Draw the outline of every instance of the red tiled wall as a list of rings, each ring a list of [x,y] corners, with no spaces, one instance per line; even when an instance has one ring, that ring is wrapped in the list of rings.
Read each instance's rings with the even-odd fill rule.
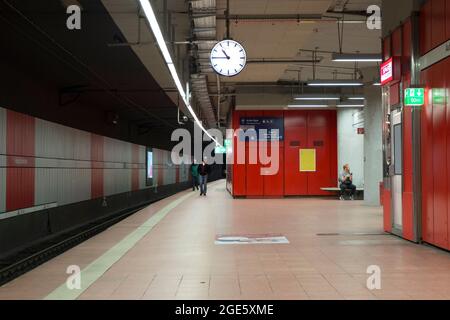
[[[421,53],[422,55],[426,53],[450,39],[450,0],[428,0],[421,9],[420,16],[420,25],[421,23],[420,31]]]
[[[335,111],[308,111],[298,110],[296,111],[237,111],[233,113],[233,129],[240,128],[240,117],[259,117],[263,116],[272,117],[284,117],[285,125],[285,140],[280,142],[279,169],[278,174],[271,176],[262,176],[260,172],[263,167],[260,163],[254,164],[237,164],[237,137],[234,138],[235,154],[235,162],[233,170],[233,196],[268,197],[290,195],[329,195],[322,191],[322,187],[335,187],[337,183],[337,119]],[[303,173],[299,171],[299,152],[300,148],[317,148],[317,173]],[[256,142],[247,142],[246,147],[246,155],[247,163],[251,152],[258,152],[258,146]],[[324,141],[323,146],[319,147],[314,146],[315,141]],[[290,143],[295,141],[301,143],[294,146]],[[270,151],[271,145],[267,144]]]
[[[91,160],[92,164],[91,175],[91,198],[94,199],[98,198],[103,197],[104,193],[104,170],[103,166],[104,162],[104,141],[103,137],[95,134],[91,134]]]
[[[449,207],[450,197],[450,167],[449,163],[450,157],[450,108],[448,98],[443,103],[433,99],[433,90],[442,89],[447,93],[450,85],[450,58],[436,64],[422,72],[422,81],[426,85],[427,93],[427,100],[422,112],[422,190],[423,194],[422,199],[423,237],[424,241],[443,248],[450,249],[449,237],[450,231],[449,217],[450,213]]]
[[[413,176],[412,127],[412,107],[404,107],[403,126],[403,186],[402,205],[403,211],[402,215],[403,227],[403,238],[410,240],[414,240],[414,226],[413,203]],[[410,65],[411,53],[411,21],[409,18],[401,28],[402,34],[402,54],[401,58],[402,64],[402,76],[403,88],[406,88],[410,86],[411,78]]]
[[[35,118],[9,110],[7,111],[6,134],[6,146],[7,162],[6,185],[6,211],[11,211],[34,206],[35,186],[35,122]]]

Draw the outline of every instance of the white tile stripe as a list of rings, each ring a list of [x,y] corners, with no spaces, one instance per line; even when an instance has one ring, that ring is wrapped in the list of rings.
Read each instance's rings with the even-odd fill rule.
[[[193,196],[193,194],[189,192],[175,200],[161,209],[150,218],[138,227],[131,233],[102,255],[81,271],[81,290],[76,289],[72,290],[64,283],[44,298],[46,300],[72,300],[76,299],[94,283],[110,268],[118,261],[144,237],[162,220],[175,208],[189,198]]]

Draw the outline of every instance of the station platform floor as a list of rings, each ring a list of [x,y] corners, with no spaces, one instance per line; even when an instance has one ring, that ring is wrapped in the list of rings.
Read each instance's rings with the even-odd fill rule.
[[[200,197],[197,192],[185,191],[154,204],[117,224],[105,231],[0,288],[0,299],[225,299],[278,300],[337,299],[450,299],[450,253],[424,245],[417,245],[382,232],[382,212],[380,207],[365,207],[361,201],[346,201],[296,198],[260,200],[256,199],[233,199],[226,190],[224,180],[209,184],[208,197]],[[289,240],[289,244],[215,244],[216,235],[256,235],[261,234],[281,234]],[[366,288],[367,269],[371,264],[381,267],[381,290],[370,290]],[[70,290],[66,285],[67,269],[71,264],[81,267],[81,289]]]

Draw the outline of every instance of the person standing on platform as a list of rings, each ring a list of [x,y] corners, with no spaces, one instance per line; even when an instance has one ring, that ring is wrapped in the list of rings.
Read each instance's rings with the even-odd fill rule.
[[[207,164],[206,157],[200,165],[199,164],[198,170],[200,181],[200,196],[206,196],[207,190],[207,184],[208,176],[210,173],[210,166]]]
[[[190,171],[191,169],[192,185],[193,191],[198,190],[199,190],[199,174],[198,169],[199,165],[195,162],[197,162],[195,159],[191,165]]]

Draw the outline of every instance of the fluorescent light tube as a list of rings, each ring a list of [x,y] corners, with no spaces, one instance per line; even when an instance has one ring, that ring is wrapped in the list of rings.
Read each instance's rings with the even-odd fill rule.
[[[221,146],[207,131],[203,126],[189,102],[186,97],[185,89],[182,85],[174,64],[161,30],[159,25],[155,14],[149,0],[139,0],[141,6],[156,40],[161,52],[164,59],[171,74],[178,91],[191,115],[194,118],[195,122],[207,136],[211,138],[217,144]]]
[[[382,56],[379,54],[361,54],[355,53],[357,54],[339,53],[333,53],[332,56],[332,61],[337,62],[382,62]]]
[[[359,96],[352,96],[354,97],[349,97],[346,99],[351,100],[365,100],[365,97]]]
[[[363,104],[338,104],[337,107],[346,108],[361,108],[366,106]]]
[[[166,63],[168,64],[173,62],[169,51],[160,28],[156,17],[149,1],[150,0],[140,0],[140,3],[143,10],[148,21],[150,26],[159,46]]]
[[[292,104],[287,106],[289,107],[287,108],[325,108],[329,107],[329,105],[321,104]]]
[[[339,100],[341,99],[340,95],[322,94],[303,94],[294,97],[294,100],[308,100],[306,101],[315,100],[320,100],[318,101],[325,100]]]
[[[332,79],[334,80],[312,80],[308,81],[307,85],[309,86],[322,87],[332,87],[351,86],[361,86],[365,85],[360,81],[356,80],[336,80]]]

